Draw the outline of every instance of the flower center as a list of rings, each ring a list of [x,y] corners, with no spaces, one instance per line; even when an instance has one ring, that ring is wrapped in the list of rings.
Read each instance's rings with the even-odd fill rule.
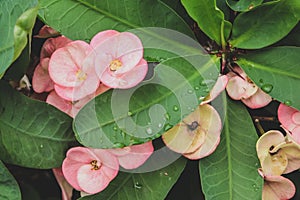
[[[92,167],[91,170],[99,170],[101,166],[101,163],[99,163],[99,165],[97,160],[92,160],[90,163]]]
[[[121,68],[122,66],[122,62],[119,60],[118,59],[111,61],[110,65],[109,66],[109,67],[111,71],[115,71]]]
[[[193,131],[197,129],[199,125],[200,124],[196,121],[194,121],[190,124],[187,124],[187,126],[189,129],[189,130]]]
[[[81,70],[78,70],[76,73],[77,80],[82,81],[86,80],[87,76],[88,75]]]

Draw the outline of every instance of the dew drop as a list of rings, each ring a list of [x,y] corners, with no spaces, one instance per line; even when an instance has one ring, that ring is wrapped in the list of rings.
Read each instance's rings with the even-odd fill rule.
[[[205,99],[205,97],[204,96],[200,96],[199,99],[201,101]]]
[[[113,128],[114,131],[117,131],[118,129],[117,125],[116,127],[115,125]]]
[[[191,89],[190,88],[187,92],[189,93],[187,94],[192,94],[194,91]]]
[[[161,122],[160,124],[159,122],[158,127],[161,128],[162,126]]]
[[[154,132],[152,130],[149,126],[146,130],[146,133],[150,135]]]
[[[194,88],[195,90],[199,90],[201,88],[199,86],[195,86]]]
[[[173,108],[174,111],[178,111],[179,110],[178,106],[174,105]]]
[[[41,143],[40,148],[43,148],[43,144],[42,145]]]
[[[253,184],[252,187],[255,188],[258,186],[255,184]]]
[[[128,111],[127,115],[130,116],[132,116],[132,112]]]
[[[164,118],[165,116],[165,120],[170,120],[170,115],[167,113],[165,113]]]
[[[269,93],[273,90],[273,85],[269,84],[264,84],[261,88],[264,92]]]
[[[262,84],[264,83],[264,80],[263,79],[259,79],[259,83]]]
[[[170,181],[173,179],[170,177],[167,179]]]
[[[167,123],[166,125],[165,123],[164,130],[165,131],[167,131],[172,128],[172,125]]]
[[[285,100],[287,101],[284,101],[284,104],[288,106],[289,106],[293,103],[289,100]]]
[[[143,188],[141,187],[143,186],[139,183],[137,181],[134,185],[134,188],[139,189]]]
[[[123,148],[125,145],[122,143],[117,142],[112,145],[116,148]]]

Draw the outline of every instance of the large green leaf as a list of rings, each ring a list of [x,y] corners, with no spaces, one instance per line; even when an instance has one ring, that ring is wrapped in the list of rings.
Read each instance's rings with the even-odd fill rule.
[[[154,70],[154,75],[151,79],[146,81],[134,88],[126,90],[117,90],[109,91],[95,98],[95,100],[90,102],[79,112],[74,121],[73,126],[78,141],[84,145],[96,148],[108,148],[124,146],[141,143],[158,137],[169,128],[176,124],[186,115],[193,111],[207,94],[214,84],[218,76],[218,71],[215,64],[219,61],[219,58],[200,54],[192,57],[179,58],[176,58],[165,61],[156,66]]]
[[[300,36],[299,38],[300,32],[300,22],[298,22],[298,23],[289,34],[277,43],[274,45],[279,46],[295,46],[300,47]]]
[[[163,168],[156,171],[144,173],[131,173],[119,172],[118,176],[114,179],[106,189],[98,194],[84,197],[80,198],[80,200],[136,200],[160,200],[164,199],[167,195],[169,191],[176,182],[183,170],[185,166],[186,161],[181,158],[168,166]],[[159,163],[156,164],[159,165]]]
[[[231,23],[225,20],[224,19],[224,14],[216,5],[216,0],[181,0],[184,6],[189,14],[198,24],[198,25],[203,32],[208,35],[211,39],[215,41],[220,45],[225,45],[225,41],[229,36],[231,28]]]
[[[10,173],[1,160],[0,163],[0,199],[3,200],[21,200],[21,193],[18,184],[14,178]]]
[[[226,0],[227,3],[231,8],[232,9],[236,11],[241,12],[241,11],[243,12],[248,11],[259,5],[264,1],[262,0],[238,0],[240,1],[232,0]]]
[[[202,187],[206,200],[233,200],[237,199],[242,200],[261,200],[263,180],[258,173],[257,169],[259,166],[259,161],[256,155],[256,141],[258,138],[250,116],[244,106],[239,102],[235,102],[227,98],[227,105],[225,100],[224,102],[224,106],[226,113],[223,130],[221,136],[221,140],[219,145],[214,153],[208,157],[200,160],[200,172]]]
[[[290,105],[300,110],[300,99],[299,95],[300,87],[300,64],[299,59],[300,51],[300,47],[275,47],[267,49],[250,53],[243,55],[238,58],[237,62],[246,72],[255,83],[262,88],[265,92],[269,93],[272,97],[280,101]]]
[[[89,40],[97,33],[104,30],[113,29],[120,31],[126,31],[130,29],[145,27],[161,27],[173,29],[192,36],[193,34],[187,24],[171,9],[159,0],[138,0],[122,1],[116,0],[104,1],[82,0],[40,0],[41,8],[39,15],[44,22],[72,39],[82,39]]]
[[[52,168],[60,166],[65,156],[65,152],[70,145],[70,143],[75,141],[73,133],[71,129],[71,118],[50,105],[39,101],[33,100],[15,91],[8,85],[4,82],[0,82],[0,90],[1,94],[0,99],[0,158],[5,162],[22,166],[36,168]]]
[[[14,31],[16,23],[19,17],[27,10],[36,6],[38,2],[37,0],[1,0],[0,3],[0,39],[0,77],[6,70],[12,62],[13,61],[14,53],[14,44],[15,46],[14,37]]]
[[[299,20],[294,13],[293,1],[287,0],[280,0],[282,1],[269,2],[257,7],[253,9],[248,12],[242,13],[238,15],[233,24],[232,37],[231,43],[233,47],[248,49],[258,49],[272,44],[278,41],[288,34],[298,22]]]

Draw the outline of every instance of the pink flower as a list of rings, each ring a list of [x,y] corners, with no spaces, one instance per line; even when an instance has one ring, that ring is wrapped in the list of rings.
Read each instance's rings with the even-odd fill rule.
[[[54,83],[54,87],[57,94],[61,97],[69,101],[76,101],[81,99],[89,95],[94,93],[97,89],[100,83],[99,79],[95,73],[94,66],[90,59],[86,59],[87,55],[92,51],[90,45],[82,41],[73,41],[64,47],[59,49],[55,51],[51,57],[49,65],[49,72],[50,76]]]
[[[54,89],[54,84],[49,75],[48,69],[49,65],[49,61],[51,56],[55,50],[65,46],[69,43],[71,42],[71,40],[63,36],[59,36],[61,37],[47,39],[43,45],[41,50],[40,61],[39,65],[36,68],[33,75],[32,80],[32,86],[35,92],[40,93],[45,92],[49,92]]]
[[[120,165],[124,168],[127,169],[134,169],[140,166],[150,157],[153,152],[154,148],[153,149],[152,141],[146,143],[138,145],[128,146],[123,148],[113,149],[109,149],[109,151],[117,157]]]
[[[120,88],[124,89],[133,87],[143,80],[146,75],[148,68],[147,62],[143,58],[143,47],[141,42],[139,38],[133,34],[128,32],[124,32],[120,33],[116,31],[112,30],[108,30],[99,33],[93,37],[90,44],[94,50],[90,55],[94,62],[96,72],[102,83],[112,88]]]
[[[274,175],[275,176],[270,176],[264,175],[262,170],[260,168],[259,171],[260,175],[264,178],[264,182],[262,194],[262,200],[285,200],[290,199],[295,195],[296,189],[292,181],[282,176]]]
[[[73,188],[66,180],[64,176],[61,168],[53,168],[52,170],[57,181],[62,191],[62,200],[71,200],[72,196]]]
[[[46,100],[47,103],[53,105],[53,106],[69,115],[70,117],[75,118],[75,117],[82,107],[88,103],[91,99],[100,94],[106,91],[111,88],[108,88],[102,84],[101,83],[95,94],[89,95],[85,97],[84,98],[73,102],[71,101],[66,100],[57,95],[58,94],[54,91],[51,92],[48,96]]]
[[[291,132],[292,137],[296,140],[296,142],[300,144],[300,111],[281,103],[279,106],[278,111],[278,118],[280,122],[284,128]]]
[[[265,93],[253,83],[253,82],[240,67],[235,67],[233,72],[229,72],[227,75],[229,79],[228,83],[226,87],[227,92],[230,97],[235,100],[240,100],[246,105],[250,108],[254,109],[263,107],[270,103],[272,99],[269,95]]]
[[[101,149],[94,149],[82,147],[75,147],[68,150],[66,158],[63,162],[62,169],[64,175],[67,181],[77,190],[82,191],[86,193],[93,194],[97,193],[105,189],[111,181],[115,178],[118,173],[119,168],[119,164],[117,158],[111,153],[107,150]]]
[[[38,35],[36,35],[33,37],[40,38],[45,38],[54,37],[59,35],[61,34],[49,26],[48,25],[44,25],[40,30]]]
[[[220,141],[221,127],[221,120],[216,110],[211,106],[207,104],[199,106],[196,110],[182,120],[182,122],[172,128],[163,134],[162,138],[167,147],[174,151],[182,154],[186,157],[193,160],[202,158],[207,156],[214,152]]]

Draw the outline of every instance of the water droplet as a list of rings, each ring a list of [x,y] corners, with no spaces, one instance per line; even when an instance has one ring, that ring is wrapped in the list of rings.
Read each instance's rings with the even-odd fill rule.
[[[126,133],[122,131],[121,130],[121,135],[124,139],[126,137]]]
[[[151,128],[149,126],[146,130],[147,134],[152,135],[153,132]]]
[[[264,82],[264,80],[263,79],[259,79],[259,83],[263,84]]]
[[[195,86],[194,88],[195,90],[199,90],[201,88],[199,86]]]
[[[257,187],[253,189],[255,190],[254,191],[256,192],[260,189]]]
[[[293,103],[289,100],[285,100],[287,101],[284,101],[284,104],[289,106]]]
[[[159,122],[158,127],[161,128],[162,126],[161,122],[160,124]]]
[[[255,163],[255,167],[259,167],[259,163]]]
[[[173,108],[174,111],[178,111],[179,110],[178,106],[174,105]]]
[[[116,127],[115,125],[113,128],[114,131],[117,131],[118,129],[117,125]]]
[[[167,113],[165,113],[164,118],[165,116],[165,120],[170,120],[170,115]]]
[[[173,179],[170,177],[167,179],[170,181]]]
[[[200,96],[199,99],[201,101],[205,99],[205,97],[204,96]]]
[[[258,186],[255,184],[253,184],[252,187],[255,188]]]
[[[164,130],[165,131],[167,131],[173,127],[172,125],[167,123],[166,125],[165,123]]]
[[[112,145],[116,148],[123,148],[125,145],[122,143],[117,142]]]
[[[137,181],[134,185],[134,188],[139,189],[143,188],[141,187],[143,186],[139,183]]]
[[[261,88],[264,92],[269,93],[273,90],[273,85],[269,84],[264,84]]]
[[[41,143],[40,148],[43,148],[43,144],[42,145]]]
[[[168,176],[168,173],[166,172],[163,174],[166,176]]]
[[[192,94],[194,91],[191,89],[190,88],[187,92],[189,93],[187,94]]]
[[[130,116],[132,115],[132,112],[128,111],[127,115]]]

